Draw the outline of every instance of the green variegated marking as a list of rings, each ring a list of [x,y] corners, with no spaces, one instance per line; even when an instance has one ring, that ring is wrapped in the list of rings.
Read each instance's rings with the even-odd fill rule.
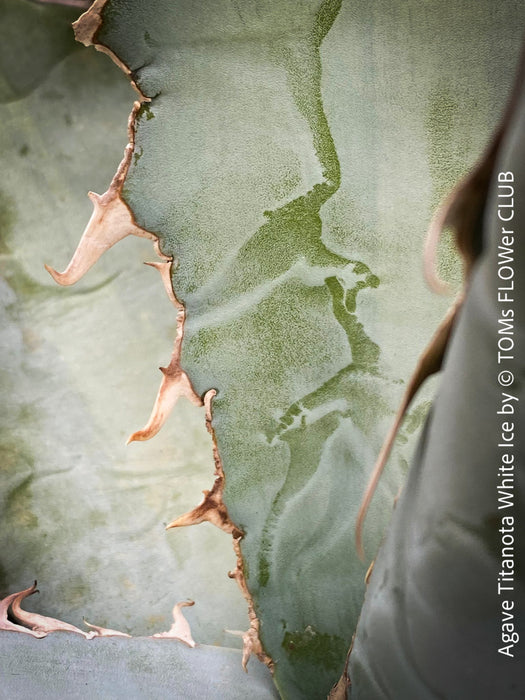
[[[226,477],[225,501],[232,519],[243,531],[244,574],[260,620],[262,644],[275,662],[277,685],[285,697],[321,697],[338,677],[334,654],[342,667],[363,599],[365,566],[356,559],[352,531],[363,488],[404,387],[398,378],[407,375],[448,303],[434,300],[421,279],[420,250],[436,197],[446,189],[451,173],[468,170],[498,116],[498,106],[509,86],[504,45],[517,50],[516,4],[510,3],[495,13],[470,2],[433,5],[323,1],[207,2],[144,3],[110,0],[97,38],[126,62],[143,93],[152,98],[137,125],[136,149],[124,193],[139,225],[160,236],[163,251],[180,261],[173,275],[173,286],[187,313],[181,363],[200,395],[214,387],[214,427]],[[371,555],[378,544],[411,449],[410,435],[422,419],[429,395],[413,412],[368,521],[364,544]],[[321,655],[304,646],[312,674],[307,679],[299,656],[283,652],[283,639],[311,634],[318,640],[340,640]]]

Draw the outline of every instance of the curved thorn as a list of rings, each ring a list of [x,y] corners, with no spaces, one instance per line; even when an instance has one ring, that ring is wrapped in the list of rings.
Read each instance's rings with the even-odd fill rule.
[[[44,265],[46,269],[57,283],[64,286],[72,285],[82,278],[85,273],[89,270],[108,249],[129,235],[149,238],[155,240],[155,235],[136,226],[129,209],[120,196],[119,192],[111,188],[102,196],[92,193],[88,194],[94,206],[93,212],[70,263],[63,272],[58,272],[48,265]]]
[[[233,636],[242,638],[243,642],[242,659],[241,663],[243,669],[247,674],[247,664],[251,656],[254,652],[252,639],[249,634],[250,630],[248,632],[244,632],[237,630],[233,630],[225,629],[225,632]]]
[[[34,585],[30,588],[15,594],[11,598],[10,607],[12,615],[17,621],[29,628],[35,632],[40,633],[44,636],[48,633],[56,631],[67,631],[76,633],[81,635],[88,639],[93,637],[95,633],[86,633],[71,624],[63,622],[57,619],[26,611],[21,608],[21,602],[26,598],[36,592],[36,580]]]
[[[153,638],[178,639],[192,648],[196,646],[195,642],[192,637],[190,626],[188,622],[182,613],[181,608],[193,606],[195,602],[190,600],[177,603],[174,607],[172,613],[174,622],[171,627],[167,632],[153,634]]]
[[[13,622],[8,619],[8,612],[13,602],[19,595],[24,594],[24,597],[33,593],[36,592],[36,580],[33,586],[20,593],[14,593],[7,596],[2,600],[0,600],[0,630],[11,631],[28,634],[37,638],[42,638],[46,636],[46,633],[33,630]]]
[[[207,416],[211,422],[212,404],[212,400],[216,397],[217,393],[217,389],[210,389],[205,393],[203,401],[206,407]]]
[[[88,627],[94,631],[93,637],[120,637],[131,638],[131,635],[115,630],[103,627],[89,623],[86,619],[83,619],[83,623]]]
[[[252,627],[248,631],[244,632],[236,630],[230,630],[226,629],[225,632],[233,636],[240,637],[243,641],[242,662],[242,667],[245,672],[247,672],[247,665],[249,660],[252,655],[259,657],[262,652],[262,648],[256,632]]]
[[[211,491],[204,490],[204,500],[192,510],[185,514],[175,519],[166,526],[166,530],[174,528],[195,525],[207,521],[229,534],[240,534],[237,528],[230,519],[225,505],[222,500],[223,482],[218,477],[215,481]]]
[[[166,262],[173,262],[173,257],[171,256],[165,255],[161,250],[160,246],[160,242],[158,238],[157,237],[153,244],[155,251],[159,258]]]
[[[175,358],[175,351],[170,364],[167,368],[160,368],[163,375],[156,399],[149,419],[144,428],[133,433],[128,439],[126,444],[136,441],[145,441],[156,435],[161,429],[179,398],[184,397],[197,406],[202,406],[202,399],[196,394],[186,373],[181,370],[178,361],[178,352]]]
[[[165,261],[145,262],[144,264],[154,268],[159,271],[167,296],[173,304],[179,311],[184,309],[183,305],[179,302],[174,293],[173,286],[171,280],[171,274],[173,265],[173,261]]]
[[[128,235],[134,235],[151,239],[158,250],[158,237],[137,225],[130,210],[122,198],[122,190],[130,165],[135,143],[135,120],[141,107],[140,102],[135,101],[128,120],[128,143],[124,150],[124,155],[120,163],[107,191],[102,196],[92,192],[87,193],[94,206],[93,212],[71,261],[65,271],[60,273],[49,266],[45,266],[56,282],[62,285],[72,285],[88,271],[104,252]],[[90,10],[81,17],[86,18],[90,13],[96,10],[99,0],[96,1]],[[106,0],[103,0],[100,10]]]

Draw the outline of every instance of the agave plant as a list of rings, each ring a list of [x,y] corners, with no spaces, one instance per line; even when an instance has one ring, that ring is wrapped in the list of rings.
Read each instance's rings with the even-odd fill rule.
[[[38,48],[38,65],[19,66],[11,50],[3,60],[7,99],[4,153],[16,176],[6,185],[4,266],[6,281],[9,415],[6,419],[3,590],[22,590],[36,575],[52,598],[45,611],[67,620],[84,613],[100,635],[110,626],[134,635],[160,632],[177,600],[196,600],[187,614],[195,641],[215,645],[191,650],[159,641],[116,639],[87,644],[78,636],[70,648],[54,637],[50,656],[74,654],[93,666],[112,665],[117,655],[142,655],[156,672],[129,671],[126,681],[152,697],[167,693],[161,670],[171,659],[180,697],[202,697],[204,675],[207,693],[217,697],[272,697],[275,693],[264,668],[251,661],[246,679],[230,668],[242,659],[223,629],[241,630],[244,666],[252,652],[271,668],[278,692],[286,698],[324,697],[341,674],[363,601],[367,567],[353,547],[355,521],[368,476],[403,393],[406,377],[450,301],[435,299],[418,273],[423,234],[440,199],[474,162],[495,123],[510,85],[523,10],[515,5],[449,3],[421,8],[417,3],[360,5],[333,0],[229,3],[99,0],[74,24],[77,38],[112,57],[136,90],[125,150],[125,114],[132,106],[131,90],[108,58],[74,44],[66,24],[75,18],[72,8],[4,0],[1,7],[12,37]],[[364,528],[364,547],[370,558],[376,551],[431,396],[427,390],[408,414]],[[22,670],[37,641],[6,633],[1,641],[18,652]],[[96,187],[102,194],[89,194],[94,210],[75,253],[72,241],[88,214],[77,197]],[[57,283],[79,285],[79,292],[56,289],[34,261],[46,262]],[[38,39],[19,30],[39,17],[50,24]],[[454,256],[445,244],[441,272],[455,280]],[[153,271],[137,266],[152,241],[157,255]],[[219,527],[198,536],[179,527],[205,521]],[[165,365],[155,400],[151,366],[157,360]],[[132,443],[158,436],[146,445],[118,448],[130,424]],[[147,421],[144,400],[149,394],[153,410]],[[38,188],[23,181],[37,171]]]

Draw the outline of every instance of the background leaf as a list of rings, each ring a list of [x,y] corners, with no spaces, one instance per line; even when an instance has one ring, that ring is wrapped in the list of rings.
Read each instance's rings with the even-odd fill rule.
[[[525,531],[525,514],[523,409],[525,368],[522,350],[524,342],[522,278],[525,252],[522,234],[525,212],[525,94],[522,74],[519,102],[499,153],[479,235],[485,247],[475,269],[451,345],[435,403],[425,429],[408,480],[373,571],[350,659],[351,697],[369,700],[389,697],[448,698],[521,698],[525,691],[523,652],[511,631],[521,631],[525,620],[525,591],[522,543]],[[501,228],[514,231],[510,265],[514,274],[511,280],[503,280],[511,274],[501,255],[507,242]],[[499,173],[513,173],[514,198],[498,183]],[[512,203],[514,215],[507,224],[498,217],[498,206]],[[516,381],[508,387],[498,381],[501,372],[510,370]],[[514,359],[498,361],[498,344],[507,349],[511,339],[516,350],[500,353]],[[499,210],[506,219],[512,210],[506,206]],[[511,320],[511,336],[502,320]],[[510,656],[499,651],[507,646]]]
[[[127,436],[145,421],[160,378],[158,366],[167,362],[175,331],[175,315],[161,287],[157,272],[141,264],[152,256],[151,243],[134,239],[113,250],[75,291],[57,288],[42,265],[64,263],[91,211],[87,190],[104,191],[126,144],[126,120],[135,94],[120,71],[104,55],[77,47],[70,25],[62,23],[64,8],[46,7],[46,27],[58,17],[62,43],[71,49],[28,96],[1,107],[0,151],[5,174],[0,187],[1,237],[1,368],[0,595],[25,588],[37,577],[42,593],[32,603],[34,610],[80,625],[84,615],[92,622],[137,634],[152,634],[169,628],[173,603],[191,596],[197,602],[188,615],[195,639],[201,643],[238,646],[237,640],[224,632],[225,627],[241,628],[247,624],[244,600],[225,572],[236,564],[229,541],[208,524],[195,531],[164,532],[170,519],[193,504],[213,473],[212,445],[204,425],[204,411],[181,401],[164,433],[154,442],[124,447]],[[43,8],[20,0],[17,4],[24,19],[29,7],[40,17]],[[47,62],[41,44],[36,44],[32,64]],[[56,34],[49,32],[50,52],[55,52]],[[79,13],[69,10],[70,21]]]

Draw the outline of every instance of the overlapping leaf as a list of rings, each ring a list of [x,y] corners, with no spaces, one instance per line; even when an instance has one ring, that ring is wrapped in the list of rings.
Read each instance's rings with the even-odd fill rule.
[[[375,565],[350,660],[351,698],[371,700],[394,697],[421,698],[522,698],[525,691],[524,657],[519,638],[525,619],[525,593],[523,548],[519,545],[525,535],[525,515],[523,407],[525,329],[523,325],[525,248],[522,236],[525,214],[525,93],[522,70],[514,113],[493,168],[489,194],[476,230],[482,253],[472,274],[465,303],[452,340],[436,400],[386,540]]]
[[[106,188],[126,144],[126,121],[134,94],[125,77],[107,58],[76,44],[70,24],[79,10],[47,6],[46,28],[58,17],[61,38],[48,31],[51,53],[60,45],[68,46],[68,57],[49,71],[29,95],[1,106],[0,153],[4,175],[0,187],[1,348],[0,523],[0,597],[25,588],[37,577],[43,593],[30,601],[34,610],[82,626],[82,619],[136,634],[151,634],[169,628],[173,603],[191,597],[197,602],[191,613],[192,632],[199,643],[238,645],[223,629],[247,625],[243,598],[225,573],[236,562],[229,543],[210,527],[170,535],[163,528],[175,514],[193,505],[213,471],[212,445],[204,425],[204,411],[182,402],[158,442],[125,448],[126,437],[145,420],[160,375],[157,365],[167,363],[177,318],[159,283],[157,272],[141,264],[151,256],[150,242],[126,241],[118,251],[111,251],[78,290],[59,290],[44,269],[44,263],[64,264],[92,208],[85,192]],[[44,8],[19,0],[1,6],[18,7],[23,20],[31,9],[31,26],[35,32]],[[47,58],[37,42],[28,73],[47,64]],[[2,25],[8,33],[19,41],[18,26]]]

